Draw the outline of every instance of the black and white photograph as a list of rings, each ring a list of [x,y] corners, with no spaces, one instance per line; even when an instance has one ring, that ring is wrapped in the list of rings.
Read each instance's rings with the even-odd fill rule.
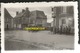
[[[75,39],[74,41],[75,36],[75,32],[74,21],[75,23],[74,17],[75,19],[74,14],[74,5],[62,5],[57,4],[57,1],[55,5],[55,3],[52,3],[52,5],[45,4],[43,5],[39,3],[39,6],[38,3],[33,6],[35,4],[31,4],[29,5],[25,3],[10,3],[12,4],[6,3],[4,5],[4,34],[5,32],[4,39],[4,47],[5,45],[4,49],[7,51],[16,50],[74,50],[74,45]],[[49,6],[44,6],[44,5],[48,5]]]

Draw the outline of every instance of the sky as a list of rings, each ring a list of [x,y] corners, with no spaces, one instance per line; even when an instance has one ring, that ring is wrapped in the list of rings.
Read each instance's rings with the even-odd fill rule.
[[[47,22],[50,23],[53,21],[51,9],[51,7],[28,7],[29,9],[29,11],[39,10],[44,12],[45,14],[46,16],[47,14]],[[16,11],[21,12],[23,8],[24,9],[27,7],[19,7],[15,8],[11,7],[10,8],[6,8],[12,17],[15,17],[16,15]]]
[[[17,11],[21,12],[23,8],[24,10],[27,6],[28,7],[30,11],[39,10],[44,12],[45,14],[46,16],[47,14],[47,22],[49,22],[49,23],[53,21],[52,14],[51,16],[52,11],[51,13],[51,8],[56,6],[67,6],[74,5],[74,2],[67,2],[69,3],[65,2],[67,3],[63,2],[56,2],[58,3],[54,2],[47,3],[45,2],[36,2],[32,3],[6,3],[3,5],[5,9],[6,8],[8,10],[12,17],[15,17],[16,13],[16,11]],[[64,4],[65,5],[63,5],[63,4]]]

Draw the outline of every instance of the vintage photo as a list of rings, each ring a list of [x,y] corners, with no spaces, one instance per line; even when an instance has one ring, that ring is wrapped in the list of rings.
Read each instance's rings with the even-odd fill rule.
[[[74,30],[75,32],[74,23],[74,6],[72,5],[57,6],[55,5],[50,6],[48,5],[49,6],[40,5],[38,7],[36,3],[34,7],[33,5],[32,7],[27,4],[23,3],[24,4],[16,3],[18,4],[10,3],[12,4],[7,3],[9,4],[6,3],[4,6],[4,27],[5,31],[4,40],[5,50],[74,50],[74,33],[75,35]]]

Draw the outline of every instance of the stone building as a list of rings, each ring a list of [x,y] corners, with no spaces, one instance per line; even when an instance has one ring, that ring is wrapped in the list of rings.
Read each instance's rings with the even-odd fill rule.
[[[46,26],[47,20],[47,18],[43,11],[39,11],[39,10],[32,11],[30,12],[28,8],[24,9],[23,8],[22,12],[16,12],[16,16],[14,18],[14,28],[19,28],[19,29],[30,26]]]
[[[13,29],[13,18],[9,13],[5,7],[4,9],[4,20],[5,24],[3,25],[5,25],[5,29]]]
[[[14,28],[23,28],[28,26],[29,22],[30,10],[29,12],[28,8],[24,9],[22,9],[22,12],[16,12],[16,16],[14,18]]]
[[[55,7],[52,9],[52,16],[54,19],[54,23],[53,21],[54,25],[54,29],[56,27],[57,28],[64,27],[62,28],[69,27],[73,30],[71,31],[74,31],[74,10],[73,6],[60,6],[58,7],[59,6]]]
[[[30,25],[37,26],[38,26],[46,27],[47,22],[47,18],[43,11],[35,10],[36,11],[32,11],[30,15]]]

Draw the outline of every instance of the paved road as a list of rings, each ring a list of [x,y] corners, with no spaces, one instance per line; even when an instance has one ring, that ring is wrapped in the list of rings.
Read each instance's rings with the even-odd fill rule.
[[[4,43],[6,44],[5,47],[6,50],[37,50],[44,49],[39,47],[38,47],[34,45],[25,43],[24,42],[14,41],[10,41],[8,40]]]
[[[49,32],[51,31],[43,31],[35,32],[31,32],[18,30],[16,31],[7,31],[5,32],[6,36],[5,34],[5,41],[6,39],[5,44],[5,49],[8,50],[27,50],[31,49],[29,50],[34,49],[32,50],[41,49],[73,49],[74,47],[74,36],[70,35],[65,35],[53,34]]]

